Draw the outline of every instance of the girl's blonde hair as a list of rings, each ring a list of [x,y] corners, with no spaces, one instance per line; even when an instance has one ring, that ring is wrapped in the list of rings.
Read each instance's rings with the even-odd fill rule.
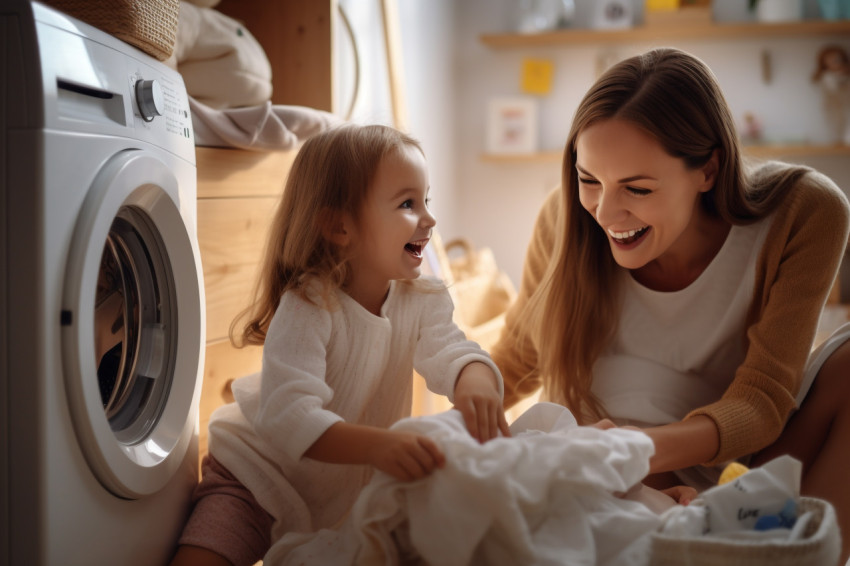
[[[677,49],[661,48],[619,62],[602,75],[583,98],[575,114],[564,151],[562,175],[562,204],[551,263],[529,301],[522,326],[515,330],[514,340],[531,340],[538,350],[538,366],[548,397],[569,407],[585,422],[607,414],[591,390],[592,366],[614,336],[620,311],[617,267],[604,232],[579,202],[576,166],[576,140],[583,130],[596,122],[615,118],[628,121],[653,136],[671,156],[682,159],[690,169],[704,166],[716,150],[719,155],[719,170],[714,188],[703,194],[701,204],[707,212],[735,225],[752,222],[767,215],[808,168],[783,166],[768,175],[747,176],[732,115],[712,72],[702,61]]]
[[[292,165],[281,200],[272,223],[252,304],[233,321],[230,328],[231,342],[239,348],[249,344],[263,344],[269,324],[284,292],[292,290],[309,300],[305,286],[308,281],[317,281],[327,297],[332,289],[342,287],[348,279],[348,266],[343,250],[332,242],[329,235],[344,213],[350,213],[357,220],[383,156],[407,146],[421,148],[417,141],[394,128],[378,125],[361,126],[345,124],[308,138],[300,149]]]

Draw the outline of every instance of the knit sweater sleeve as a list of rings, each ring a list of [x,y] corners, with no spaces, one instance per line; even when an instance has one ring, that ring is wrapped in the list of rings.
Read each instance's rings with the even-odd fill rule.
[[[563,208],[560,188],[556,188],[548,195],[538,215],[530,242],[527,249],[520,288],[516,299],[506,314],[505,324],[498,341],[492,349],[491,355],[503,374],[505,391],[504,406],[508,408],[539,389],[543,381],[538,368],[536,347],[525,334],[524,324],[528,319],[525,312],[529,299],[537,288],[550,262],[555,239],[558,220]]]
[[[324,408],[332,399],[333,391],[325,380],[327,346],[331,338],[332,325],[331,314],[328,310],[305,300],[293,292],[287,292],[282,297],[278,308],[269,326],[263,350],[262,381],[253,420],[254,430],[263,440],[295,461],[299,460],[307,449],[333,424],[342,420],[340,416]]]
[[[489,365],[497,377],[500,396],[503,395],[502,375],[498,368],[487,353],[475,342],[467,339],[464,333],[452,320],[453,306],[451,298],[447,290],[443,288],[438,291],[417,293],[420,304],[420,322],[419,333],[414,355],[414,367],[419,374],[423,376],[429,389],[435,393],[447,396],[450,401],[454,402],[454,390],[457,379],[463,368],[470,363],[477,361]]]
[[[758,261],[753,302],[748,313],[747,349],[744,361],[724,395],[717,402],[695,410],[687,416],[706,415],[716,423],[720,436],[719,453],[706,465],[715,465],[759,450],[777,439],[795,405],[795,398],[799,390],[805,365],[812,346],[820,314],[847,248],[850,211],[845,195],[825,176],[812,172],[803,178],[776,212]]]

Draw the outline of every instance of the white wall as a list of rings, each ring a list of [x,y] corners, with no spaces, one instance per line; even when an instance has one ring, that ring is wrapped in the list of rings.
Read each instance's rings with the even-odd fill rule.
[[[409,132],[421,142],[428,160],[431,186],[432,209],[438,220],[438,229],[454,225],[458,208],[455,199],[455,135],[453,130],[456,92],[453,75],[455,4],[454,0],[398,0],[399,25],[401,30],[402,62]],[[351,120],[360,123],[380,123],[392,125],[393,121],[380,3],[375,0],[340,0],[340,4],[346,12],[354,29],[361,66],[360,90]],[[354,86],[352,46],[342,26],[337,26],[337,107],[342,114],[349,108]]]
[[[485,148],[487,101],[496,96],[520,94],[520,73],[523,57],[548,58],[556,64],[552,93],[539,99],[539,146],[545,150],[560,150],[581,97],[596,77],[597,58],[623,58],[654,46],[648,43],[513,49],[490,49],[478,40],[481,34],[514,30],[517,0],[398,0],[402,33],[404,71],[411,133],[423,142],[431,172],[433,206],[444,241],[462,235],[478,246],[491,246],[500,264],[518,285],[524,254],[536,214],[547,192],[560,182],[560,164],[555,162],[539,164],[487,163],[479,159]],[[850,38],[846,37],[790,37],[724,40],[676,41],[674,45],[702,57],[716,73],[735,116],[740,119],[746,111],[754,111],[762,120],[766,138],[777,141],[823,141],[827,134],[819,104],[819,90],[810,82],[818,49],[828,42],[838,42],[850,50]],[[379,5],[378,1],[342,0],[358,30],[363,74],[361,98],[353,119],[391,123]],[[846,190],[850,189],[850,167],[846,156],[786,159],[807,163],[825,172]],[[749,18],[744,0],[714,0],[715,18],[727,21]],[[593,0],[576,0],[578,25],[587,23]],[[772,82],[766,83],[761,80],[762,52],[768,52],[772,65]],[[817,0],[806,0],[806,16],[817,15]],[[341,73],[340,91],[346,92],[345,73]],[[342,56],[341,67],[350,66]]]
[[[463,234],[478,244],[492,246],[498,260],[515,282],[519,282],[524,253],[536,214],[547,191],[560,181],[560,163],[538,164],[485,163],[479,158],[485,147],[486,102],[493,96],[520,94],[519,82],[522,58],[529,57],[552,59],[556,67],[552,93],[539,99],[540,122],[539,143],[543,150],[561,150],[573,114],[581,97],[595,78],[596,57],[612,54],[621,58],[655,46],[647,43],[631,45],[620,44],[528,49],[490,49],[478,40],[480,34],[511,30],[515,2],[511,0],[459,0],[456,5],[457,56],[455,60],[458,91],[455,130],[458,143],[456,186],[461,221],[444,230],[444,236]],[[715,71],[735,117],[741,118],[746,111],[755,111],[763,121],[765,137],[778,141],[823,141],[827,135],[819,104],[819,91],[810,81],[818,49],[829,40],[836,40],[850,50],[850,37],[831,38],[795,37],[709,41],[676,41],[675,46],[698,55]],[[831,176],[846,190],[850,187],[850,168],[846,156],[810,158],[809,162]],[[747,16],[738,0],[715,0],[715,8],[723,20]],[[766,49],[772,61],[773,79],[768,85],[761,80],[761,54]]]

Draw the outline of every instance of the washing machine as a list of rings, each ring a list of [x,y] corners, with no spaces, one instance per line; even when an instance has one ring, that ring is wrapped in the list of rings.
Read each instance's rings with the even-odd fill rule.
[[[196,232],[196,176],[194,142],[186,92],[179,74],[122,41],[41,4],[20,0],[0,0],[0,314],[0,428],[0,565],[160,565],[169,561],[188,511],[191,492],[198,479],[198,407],[204,348],[204,296]]]

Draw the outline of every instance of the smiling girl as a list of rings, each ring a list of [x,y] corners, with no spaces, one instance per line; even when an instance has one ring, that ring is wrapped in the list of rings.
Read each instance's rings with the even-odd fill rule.
[[[435,279],[419,278],[424,249],[436,223],[428,208],[429,183],[424,155],[415,140],[389,127],[348,125],[308,138],[296,157],[270,235],[256,300],[245,314],[243,329],[233,337],[236,344],[263,344],[262,373],[237,380],[232,386],[235,402],[217,409],[210,420],[210,450],[195,497],[196,503],[172,564],[254,564],[264,556],[271,543],[286,532],[307,532],[339,525],[376,468],[401,480],[421,479],[443,465],[445,456],[428,436],[387,430],[395,421],[411,414],[413,368],[425,378],[430,390],[448,396],[459,409],[471,434],[481,442],[509,432],[501,406],[502,378],[489,356],[452,323],[453,305],[445,287]]]
[[[804,463],[802,494],[826,498],[835,505],[845,540],[850,540],[850,484],[845,479],[850,460],[850,324],[843,326],[812,353],[819,318],[847,246],[850,220],[847,198],[828,178],[808,168],[772,162],[744,166],[731,113],[711,71],[699,59],[674,49],[657,49],[614,65],[588,91],[576,112],[564,153],[561,187],[550,195],[539,215],[528,251],[518,300],[507,315],[506,328],[492,353],[504,376],[506,408],[542,386],[544,398],[565,404],[587,424],[603,418],[640,428],[653,439],[656,449],[647,483],[659,489],[682,483],[701,489],[714,485],[724,464],[736,458],[757,465],[781,454],[791,454]]]

